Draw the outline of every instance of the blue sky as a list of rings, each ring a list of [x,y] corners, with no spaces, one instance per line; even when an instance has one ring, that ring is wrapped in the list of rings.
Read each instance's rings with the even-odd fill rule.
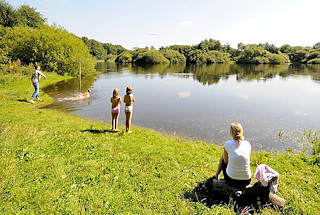
[[[15,8],[22,4],[27,4],[35,8],[46,17],[46,2],[48,1],[48,23],[60,25],[69,31],[79,36],[83,36],[103,42],[110,42],[114,44],[120,44],[127,48],[151,46],[160,47],[175,44],[196,44],[205,39],[213,38],[219,40],[224,44],[228,43],[235,48],[239,42],[248,43],[261,43],[268,42],[279,46],[284,44],[310,46],[320,41],[320,30],[319,26],[320,16],[319,10],[320,6],[320,0],[210,0],[8,0]]]

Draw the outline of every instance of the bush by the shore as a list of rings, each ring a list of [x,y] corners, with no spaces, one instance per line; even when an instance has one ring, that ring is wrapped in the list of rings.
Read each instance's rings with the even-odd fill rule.
[[[79,63],[81,63],[82,73],[83,75],[94,72],[95,61],[82,41],[75,36],[60,28],[56,27],[43,26],[39,28],[22,27],[6,28],[0,26],[0,33],[2,36],[0,43],[0,47],[2,47],[2,58],[0,59],[14,61],[19,60],[25,64],[37,64],[41,65],[42,69],[49,71],[56,72],[61,75],[67,74],[75,77],[78,73]]]

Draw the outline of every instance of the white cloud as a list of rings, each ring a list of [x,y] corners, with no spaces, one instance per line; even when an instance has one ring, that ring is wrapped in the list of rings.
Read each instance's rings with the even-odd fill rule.
[[[189,20],[186,20],[179,23],[180,26],[185,28],[190,27],[192,27],[193,23],[193,22]]]

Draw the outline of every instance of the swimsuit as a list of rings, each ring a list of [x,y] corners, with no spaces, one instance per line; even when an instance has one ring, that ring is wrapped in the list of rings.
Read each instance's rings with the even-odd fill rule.
[[[125,112],[132,112],[133,108],[132,106],[125,106]]]
[[[119,107],[112,108],[111,111],[113,113],[119,113],[120,111],[120,107],[118,106]]]

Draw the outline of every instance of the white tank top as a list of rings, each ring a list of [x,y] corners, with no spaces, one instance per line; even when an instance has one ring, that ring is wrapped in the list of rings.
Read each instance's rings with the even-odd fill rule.
[[[229,140],[225,142],[224,147],[228,154],[228,162],[226,171],[228,176],[233,179],[238,180],[247,180],[251,178],[250,164],[250,160],[251,146],[249,142],[245,140],[240,142],[240,143],[239,147],[237,141],[233,140]]]

